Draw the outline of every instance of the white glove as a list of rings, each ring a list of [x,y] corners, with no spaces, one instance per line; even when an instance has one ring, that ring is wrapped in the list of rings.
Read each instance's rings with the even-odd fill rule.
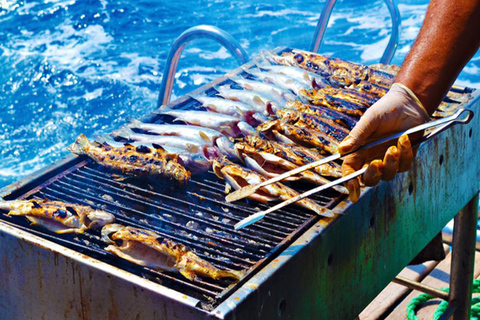
[[[395,83],[385,95],[368,109],[350,133],[339,146],[339,153],[346,153],[359,147],[368,142],[376,140],[424,123],[429,120],[429,115],[421,103],[412,91],[401,83]],[[408,135],[403,135],[398,141],[397,146],[381,145],[347,156],[342,165],[342,172],[344,176],[352,173],[360,169],[365,165],[369,165],[362,179],[366,186],[376,185],[381,180],[390,180],[394,178],[396,173],[408,170],[412,164],[414,156]],[[350,194],[351,201],[356,202],[360,195],[360,188],[359,179],[352,179],[345,184]]]

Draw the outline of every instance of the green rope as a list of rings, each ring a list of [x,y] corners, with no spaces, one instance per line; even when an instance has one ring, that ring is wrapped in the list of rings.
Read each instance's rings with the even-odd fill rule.
[[[411,300],[411,301],[407,306],[407,316],[408,320],[421,320],[416,316],[415,311],[419,305],[437,297],[435,297],[425,293],[423,293]],[[470,320],[480,320],[480,295],[471,299],[471,311]],[[438,320],[448,307],[448,301],[442,301],[439,305],[433,316],[433,320]],[[480,293],[480,280],[474,280],[473,284],[472,293]],[[449,292],[448,288],[443,288],[442,291]]]

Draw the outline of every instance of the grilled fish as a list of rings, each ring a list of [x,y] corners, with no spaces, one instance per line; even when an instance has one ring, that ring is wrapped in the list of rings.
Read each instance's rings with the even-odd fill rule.
[[[99,147],[94,146],[82,133],[68,149],[72,152],[78,155],[86,155],[96,162],[107,168],[120,171],[125,174],[135,176],[143,176],[162,177],[184,183],[188,182],[191,174],[178,161],[178,155],[171,154],[162,149],[154,149],[143,146],[136,147],[128,145],[124,147],[112,147],[103,145]]]
[[[258,137],[248,136],[242,141],[257,150],[273,154],[290,162],[298,166],[302,166],[309,163],[314,162],[323,158],[319,153],[308,148],[296,145],[267,140]],[[336,162],[331,162],[314,168],[314,171],[323,176],[338,178],[342,176],[341,167]]]
[[[230,79],[239,85],[243,88],[243,89],[259,93],[269,97],[279,106],[283,104],[288,101],[292,101],[296,99],[296,96],[292,93],[286,90],[271,84],[258,81],[250,80],[243,78],[239,77],[235,77]]]
[[[0,209],[9,211],[7,215],[20,216],[24,216],[30,221],[32,225],[39,225],[51,231],[59,234],[70,233],[82,233],[88,229],[95,229],[100,228],[107,224],[112,223],[115,219],[114,215],[104,211],[94,209],[88,206],[66,203],[59,201],[37,200],[14,200],[8,201],[0,200]]]
[[[225,136],[216,130],[208,128],[192,125],[171,124],[167,124],[145,123],[135,119],[131,121],[128,125],[128,127],[142,130],[151,133],[164,136],[176,136],[184,138],[191,140],[207,142],[214,147],[216,139]]]
[[[269,152],[257,150],[257,149],[244,142],[238,142],[235,146],[240,155],[243,157],[247,167],[261,174],[266,177],[271,178],[275,177],[287,171],[297,168],[299,166],[291,162],[286,159]],[[284,181],[297,181],[301,180],[319,185],[323,185],[329,183],[330,181],[312,171],[308,170],[302,172],[296,176],[289,177]],[[348,194],[348,191],[343,187],[337,185],[334,189],[344,194]]]
[[[355,126],[358,121],[354,118],[345,114],[332,109],[326,108],[322,106],[310,105],[304,104],[297,100],[295,101],[289,102],[286,104],[286,108],[296,110],[299,112],[313,114],[333,121],[341,125],[350,131]]]
[[[190,96],[194,99],[202,103],[202,104],[207,110],[231,116],[242,119],[249,124],[253,126],[259,125],[268,119],[266,115],[259,113],[256,107],[237,101],[227,99],[223,99],[218,97],[213,97],[201,96],[197,95],[195,96]]]
[[[226,270],[219,269],[199,257],[183,245],[162,237],[153,231],[116,224],[111,224],[105,226],[102,230],[102,239],[106,242],[111,244],[105,248],[106,250],[124,259],[136,264],[161,271],[179,272],[188,279],[192,281],[199,276],[211,278],[215,280],[223,278],[232,278],[238,281],[244,276],[244,271]],[[121,241],[120,247],[116,243]]]
[[[341,142],[348,135],[349,131],[343,127],[331,120],[317,115],[316,114],[300,112],[295,110],[284,109],[277,114],[284,123],[289,123],[299,127],[314,129],[322,132],[334,139],[338,142]]]
[[[306,88],[309,89],[313,89],[311,84],[306,87],[304,84],[292,77],[282,74],[278,74],[266,72],[256,69],[245,70],[245,72],[253,76],[263,82],[271,84],[276,86],[282,89],[293,92],[296,96],[302,99],[304,94],[302,90]]]
[[[162,146],[161,148],[165,150],[168,153],[177,155],[181,161],[178,161],[186,168],[193,173],[199,173],[207,171],[210,169],[211,165],[208,159],[204,155],[203,153],[194,153],[187,151],[187,150],[169,146]],[[112,137],[108,136],[101,136],[96,138],[96,142],[103,144],[107,147],[124,147],[129,146],[139,147],[143,146],[149,148],[156,149],[155,147],[135,142],[126,143],[120,142],[115,141]]]
[[[267,58],[271,61],[285,65],[295,66],[315,73],[327,78],[328,82],[337,87],[342,86],[346,87],[350,86],[354,87],[362,81],[367,81],[388,90],[394,79],[393,75],[374,68],[370,68],[366,66],[352,63],[341,59],[329,57],[314,53],[298,50],[291,52],[286,52],[279,56],[271,55]]]
[[[333,154],[337,152],[338,145],[348,134],[347,130],[332,121],[328,119],[322,118],[313,114],[297,112],[298,111],[285,109],[278,113],[280,119],[268,121],[256,128],[268,137],[276,136],[279,138],[276,133],[279,133],[287,138],[287,141],[281,137],[280,140],[288,143],[298,143],[305,146],[312,146],[319,147],[322,151]]]
[[[330,84],[326,79],[306,70],[296,67],[285,65],[273,65],[261,64],[258,68],[266,70],[272,73],[285,75],[293,78],[302,83],[306,88],[313,89],[318,89]]]
[[[361,92],[351,89],[345,88],[334,88],[329,86],[316,90],[309,91],[304,92],[308,100],[315,100],[316,94],[325,95],[338,98],[342,100],[363,106],[367,108],[377,101],[378,101],[379,97],[375,95],[369,93]]]
[[[213,170],[218,177],[226,180],[228,184],[237,190],[245,186],[253,184],[257,184],[267,180],[265,177],[248,169],[246,169],[223,158],[224,159],[215,159],[213,162]],[[284,201],[292,198],[298,195],[296,191],[280,183],[275,183],[264,187],[249,196],[250,199],[261,202],[267,202],[276,200],[280,200]],[[332,217],[333,213],[329,210],[319,205],[315,202],[307,198],[306,198],[295,203],[297,205],[310,210],[320,215],[327,217]]]
[[[223,86],[217,87],[214,88],[218,91],[218,95],[226,99],[234,101],[238,101],[244,103],[253,107],[258,111],[267,116],[275,113],[275,110],[278,110],[282,107],[279,105],[269,97],[257,92],[246,90],[233,89],[227,85]]]
[[[240,119],[230,116],[222,114],[205,111],[189,110],[158,109],[157,114],[169,115],[173,117],[178,121],[179,120],[189,124],[208,128],[216,130],[230,137],[238,137],[246,135],[253,135],[257,134],[254,128]]]
[[[349,101],[344,100],[340,97],[333,96],[317,91],[310,91],[306,90],[305,94],[311,98],[310,104],[322,106],[354,117],[360,117],[364,114],[367,109],[367,107],[361,104],[356,103]]]

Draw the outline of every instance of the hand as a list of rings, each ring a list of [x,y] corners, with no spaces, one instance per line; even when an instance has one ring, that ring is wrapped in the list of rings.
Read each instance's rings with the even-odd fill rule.
[[[339,152],[343,154],[356,149],[362,145],[424,123],[429,120],[429,115],[413,92],[402,84],[395,83],[383,98],[379,100],[368,109],[350,133],[339,146]],[[342,165],[342,172],[344,176],[353,173],[368,164],[368,168],[361,179],[366,186],[376,185],[381,180],[390,180],[394,178],[396,173],[408,170],[412,166],[414,155],[408,135],[403,135],[398,140],[397,145],[385,144],[355,153],[346,157]],[[345,185],[349,191],[351,201],[356,202],[360,195],[360,178],[349,180]]]

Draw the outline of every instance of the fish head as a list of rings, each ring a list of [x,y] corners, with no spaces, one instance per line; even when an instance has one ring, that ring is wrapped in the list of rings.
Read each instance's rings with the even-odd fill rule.
[[[89,211],[86,215],[86,219],[85,224],[86,224],[88,228],[95,229],[105,226],[105,225],[113,223],[116,217],[112,214],[102,210],[91,210],[93,211]]]
[[[242,160],[239,153],[238,152],[235,148],[235,146],[233,142],[229,139],[227,137],[223,136],[224,137],[219,137],[216,141],[216,146],[220,152],[224,155],[226,155],[229,159],[233,159]]]
[[[247,123],[243,121],[241,121],[237,123],[237,126],[244,136],[250,136],[248,135],[257,136],[258,134],[258,132],[252,126]]]
[[[101,232],[101,236],[102,240],[106,243],[113,243],[113,241],[110,237],[112,234],[124,229],[125,228],[127,228],[125,226],[118,224],[107,224],[102,228]]]
[[[212,161],[212,168],[213,172],[221,179],[225,179],[224,178],[223,174],[221,170],[223,166],[221,159],[220,160],[214,159]]]

